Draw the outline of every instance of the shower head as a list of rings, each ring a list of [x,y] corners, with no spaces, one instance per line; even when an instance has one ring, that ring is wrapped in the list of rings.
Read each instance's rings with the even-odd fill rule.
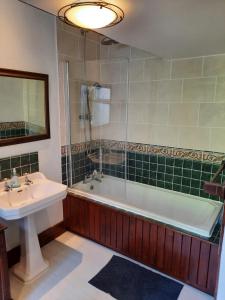
[[[102,39],[101,42],[102,45],[109,45],[118,44],[120,43],[108,37],[106,37]]]

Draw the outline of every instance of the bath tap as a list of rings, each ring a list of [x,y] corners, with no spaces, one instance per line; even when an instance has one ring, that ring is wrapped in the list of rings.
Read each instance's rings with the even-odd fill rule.
[[[97,170],[94,170],[92,176],[92,180],[99,181],[97,182],[102,182],[101,176],[102,178],[102,172],[98,173]]]
[[[103,174],[102,172],[97,172],[97,170],[94,170],[92,174],[91,175],[87,174],[89,175],[85,175],[85,177],[83,181],[84,184],[91,182],[93,180],[100,182],[102,182]]]

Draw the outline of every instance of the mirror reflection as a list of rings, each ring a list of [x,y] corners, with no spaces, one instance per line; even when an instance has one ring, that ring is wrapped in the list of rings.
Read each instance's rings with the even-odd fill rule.
[[[24,78],[7,75],[7,76],[0,74],[0,145],[2,142],[7,143],[7,141],[14,140],[14,143],[21,142],[25,142],[27,137],[33,138],[36,137],[35,140],[44,138],[48,138],[49,133],[48,122],[48,100],[46,96],[47,81],[44,79]],[[21,141],[15,138],[23,139]]]

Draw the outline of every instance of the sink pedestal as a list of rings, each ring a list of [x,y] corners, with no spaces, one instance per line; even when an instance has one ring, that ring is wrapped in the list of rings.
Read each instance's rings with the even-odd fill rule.
[[[19,220],[20,227],[21,249],[21,255],[20,262],[15,266],[13,271],[16,276],[24,282],[28,283],[36,278],[43,272],[47,269],[49,265],[44,259],[42,255],[35,224],[34,220],[34,216],[35,215],[31,214]]]

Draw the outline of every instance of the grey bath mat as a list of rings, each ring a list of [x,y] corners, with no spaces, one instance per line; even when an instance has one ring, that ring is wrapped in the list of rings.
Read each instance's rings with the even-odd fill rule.
[[[111,260],[107,264],[96,276],[89,281],[90,284],[99,289],[109,294],[113,297],[118,300],[177,300],[180,293],[184,285],[182,285],[158,274],[144,268],[132,262],[123,258],[117,256],[113,256]]]

